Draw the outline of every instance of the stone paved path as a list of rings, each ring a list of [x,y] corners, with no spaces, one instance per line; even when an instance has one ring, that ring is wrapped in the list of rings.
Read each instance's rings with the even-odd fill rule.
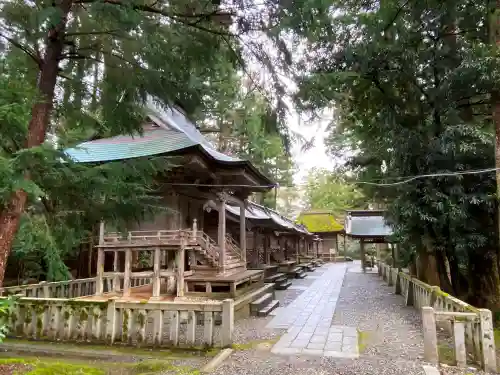
[[[307,276],[314,281],[298,298],[286,307],[278,311],[276,315],[269,323],[266,328],[287,329],[287,331],[274,346],[271,351],[275,354],[291,355],[296,354],[314,355],[343,358],[355,358],[359,357],[358,344],[358,335],[356,327],[338,326],[332,326],[332,321],[344,278],[347,268],[347,264],[327,264]]]

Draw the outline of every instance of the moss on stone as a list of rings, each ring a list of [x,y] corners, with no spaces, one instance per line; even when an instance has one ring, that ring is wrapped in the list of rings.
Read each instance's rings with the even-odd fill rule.
[[[438,344],[438,349],[439,361],[446,364],[450,365],[454,365],[456,361],[455,356],[454,348],[446,344],[440,344],[439,346]]]
[[[371,332],[358,330],[358,347],[359,353],[362,353],[367,348],[369,339],[370,337],[370,333]]]
[[[317,233],[324,232],[338,232],[344,229],[343,225],[339,224],[331,213],[327,211],[310,211],[308,212],[302,212],[298,217],[296,221],[300,224],[304,225],[311,232]]]

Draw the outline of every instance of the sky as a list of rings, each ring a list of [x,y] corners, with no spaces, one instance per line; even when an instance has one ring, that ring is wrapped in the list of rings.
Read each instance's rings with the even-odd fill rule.
[[[288,125],[290,129],[302,135],[308,140],[314,139],[313,147],[306,151],[301,151],[301,145],[297,144],[294,145],[292,151],[292,156],[297,164],[298,170],[294,177],[294,182],[299,185],[304,179],[312,168],[320,168],[331,169],[332,165],[332,161],[327,154],[326,148],[324,144],[324,141],[327,134],[326,129],[330,120],[327,115],[309,124],[302,120],[301,120],[299,115],[293,112],[289,117],[289,121]]]

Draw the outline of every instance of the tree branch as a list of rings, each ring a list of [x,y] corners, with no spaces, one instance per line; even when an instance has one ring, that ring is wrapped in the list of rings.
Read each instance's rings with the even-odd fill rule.
[[[32,60],[37,64],[40,69],[42,65],[42,60],[37,55],[36,51],[32,51],[27,47],[23,45],[14,39],[0,33],[0,37],[4,38],[6,40],[15,47],[21,50],[31,57]]]
[[[102,0],[103,3],[121,6],[131,6],[133,10],[146,12],[160,15],[171,19],[179,22],[187,26],[191,27],[214,34],[219,35],[232,36],[236,36],[229,32],[223,32],[219,30],[210,29],[199,25],[199,20],[192,22],[188,22],[182,19],[185,18],[196,18],[205,17],[211,13],[191,14],[171,13],[164,10],[156,8],[152,6],[140,4],[131,4],[131,5],[123,3],[121,0]],[[236,15],[229,12],[217,12],[211,16],[224,16],[228,17]],[[97,0],[78,0],[73,3],[78,4],[93,3]]]
[[[391,27],[392,25],[397,19],[405,7],[409,4],[410,0],[406,0],[397,10],[390,22],[384,27],[383,31],[384,33],[388,31]]]
[[[78,32],[66,33],[65,36],[68,37],[78,36],[91,35],[100,35],[107,34],[112,35],[117,32],[119,32],[122,30],[118,29],[113,29],[115,30],[94,31],[82,32]]]

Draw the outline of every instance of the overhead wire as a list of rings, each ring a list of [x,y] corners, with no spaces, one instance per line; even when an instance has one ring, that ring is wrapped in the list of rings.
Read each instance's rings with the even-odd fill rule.
[[[384,182],[366,181],[352,181],[352,184],[363,184],[384,187],[395,186],[405,184],[415,180],[426,178],[445,177],[480,174],[489,173],[498,171],[500,168],[484,168],[486,169],[469,170],[450,172],[444,172],[429,174],[424,174],[411,176],[389,177],[384,179],[396,179],[401,181],[382,183]],[[298,184],[290,186],[280,186],[279,184],[259,185],[237,184],[211,184],[189,183],[163,183],[164,185],[179,186],[215,187],[220,188],[278,188],[282,187],[289,188],[295,188],[306,185],[308,184]]]

